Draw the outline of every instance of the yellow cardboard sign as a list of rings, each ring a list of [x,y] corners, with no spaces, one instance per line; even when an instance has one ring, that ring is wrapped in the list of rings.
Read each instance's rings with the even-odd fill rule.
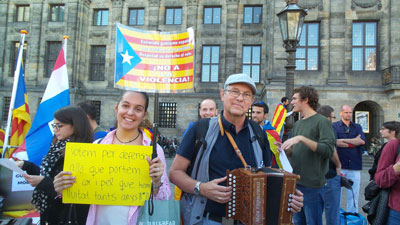
[[[64,171],[70,171],[76,178],[76,183],[71,187],[63,190],[62,197],[63,203],[93,204],[104,205],[143,205],[145,200],[149,199],[151,187],[151,179],[149,176],[149,165],[145,156],[151,156],[152,150],[151,146],[116,145],[102,144],[72,143],[68,142],[66,146],[65,154]]]

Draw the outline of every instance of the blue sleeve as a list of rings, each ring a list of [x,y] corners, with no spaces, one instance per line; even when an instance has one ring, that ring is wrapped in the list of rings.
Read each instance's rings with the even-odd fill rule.
[[[95,133],[94,136],[93,141],[98,140],[96,139],[104,138],[107,134],[107,132],[105,131],[99,131]]]
[[[361,125],[357,124],[355,124],[357,129],[358,135],[359,133],[361,135],[361,139],[365,141],[363,142],[366,142],[366,138],[364,132],[363,133]]]
[[[181,142],[176,153],[184,157],[189,160],[192,160],[194,153],[194,149],[196,138],[196,128],[198,127],[198,123],[200,122],[196,121],[198,122],[193,123],[193,125],[189,127],[188,128],[187,132],[185,133]]]
[[[184,132],[182,136],[182,140],[189,129],[194,123],[195,122],[190,122],[188,126]]]

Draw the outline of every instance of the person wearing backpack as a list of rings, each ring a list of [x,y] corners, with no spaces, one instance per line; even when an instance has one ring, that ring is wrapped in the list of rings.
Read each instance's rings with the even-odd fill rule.
[[[254,82],[247,74],[235,74],[228,77],[220,94],[224,106],[220,116],[209,119],[202,119],[193,124],[183,139],[170,169],[170,180],[184,192],[181,201],[181,213],[184,225],[201,224],[221,224],[225,214],[225,205],[230,199],[232,195],[232,187],[225,187],[226,177],[226,171],[244,167],[227,137],[230,133],[249,166],[256,168],[263,165],[269,167],[271,163],[271,152],[266,134],[259,125],[247,118],[246,114],[253,102],[257,90]],[[292,211],[297,213],[301,209],[303,200],[301,192],[297,192],[289,204]],[[200,149],[196,147],[197,140],[196,135],[204,122],[208,120],[206,132]],[[263,141],[261,141],[255,136],[260,133]]]
[[[400,224],[400,156],[397,152],[399,143],[400,135],[397,133],[396,137],[388,142],[383,149],[381,155],[379,159],[377,170],[375,174],[374,179],[377,184],[380,188],[390,188],[388,207],[390,208],[388,217],[387,221],[387,225],[396,225]]]
[[[324,202],[325,217],[326,225],[336,225],[340,224],[340,218],[339,214],[341,193],[341,164],[335,147],[332,157],[329,161],[329,167],[328,171],[325,176],[326,180]],[[323,105],[317,109],[318,113],[328,118],[331,123],[333,123],[335,116],[334,110],[331,106],[327,105]]]

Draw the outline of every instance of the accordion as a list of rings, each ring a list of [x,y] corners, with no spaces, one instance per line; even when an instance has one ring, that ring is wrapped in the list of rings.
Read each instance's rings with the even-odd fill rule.
[[[296,188],[296,183],[300,176],[287,172],[276,169],[269,168],[255,169],[240,168],[231,171],[227,170],[227,186],[232,186],[232,198],[226,205],[226,218],[230,219],[230,218],[241,221],[244,225],[288,225],[292,224],[292,214],[288,205],[290,196],[295,194]]]

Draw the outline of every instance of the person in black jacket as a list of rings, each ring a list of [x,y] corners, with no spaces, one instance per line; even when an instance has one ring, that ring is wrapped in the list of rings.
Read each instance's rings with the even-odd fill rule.
[[[43,159],[40,168],[28,161],[22,161],[18,162],[19,166],[29,174],[23,175],[31,185],[35,187],[32,198],[32,202],[39,211],[41,224],[57,225],[66,221],[70,210],[76,211],[76,222],[79,224],[85,224],[89,207],[89,205],[82,205],[78,204],[71,206],[71,204],[63,204],[61,197],[56,194],[53,182],[55,176],[63,170],[65,146],[67,142],[92,143],[93,139],[92,129],[84,111],[80,108],[75,106],[68,106],[58,110],[54,115],[54,123],[52,124],[54,133],[53,141],[47,154]]]

